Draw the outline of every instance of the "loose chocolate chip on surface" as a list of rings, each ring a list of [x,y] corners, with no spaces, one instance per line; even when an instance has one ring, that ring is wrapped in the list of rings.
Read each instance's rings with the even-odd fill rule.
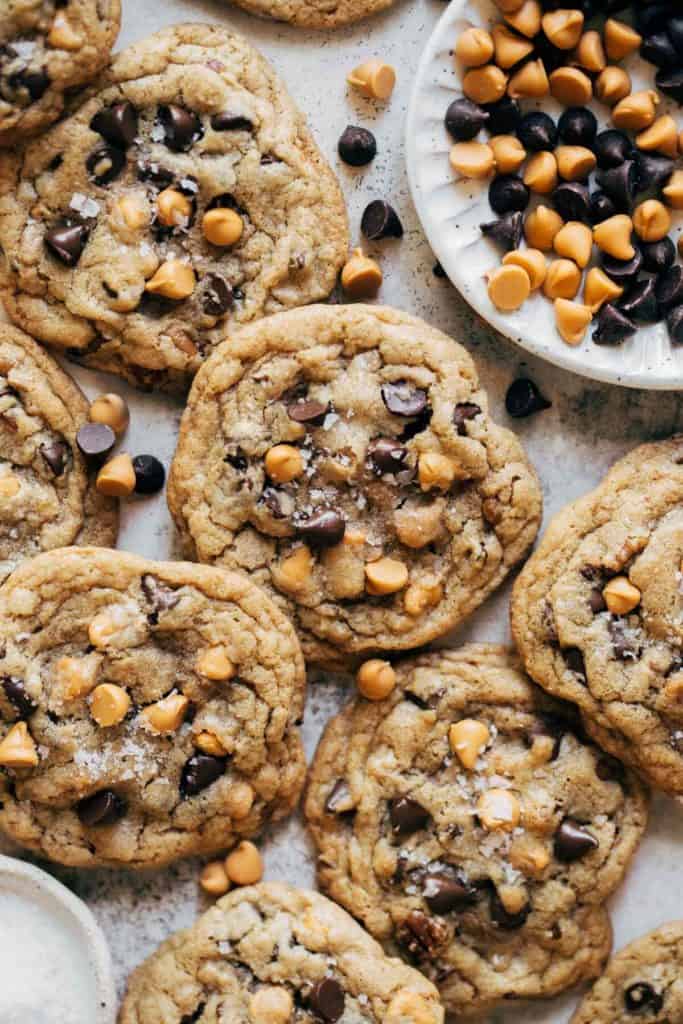
[[[592,148],[597,160],[599,168],[604,170],[617,167],[633,155],[634,147],[630,138],[624,133],[616,129],[607,129],[596,136]]]
[[[201,302],[203,311],[207,316],[218,317],[227,312],[233,306],[233,291],[229,283],[220,275],[213,273],[208,273],[201,281]]]
[[[459,435],[463,437],[467,435],[466,423],[481,414],[482,410],[476,403],[459,403],[454,407],[453,422]]]
[[[351,792],[348,784],[345,779],[338,779],[326,800],[325,809],[328,813],[336,814],[341,813],[346,813],[352,808],[352,801]]]
[[[49,251],[63,263],[71,268],[77,264],[87,242],[89,232],[85,225],[66,222],[61,222],[54,225],[45,232],[45,243]]]
[[[439,261],[437,261],[432,268],[432,272],[435,277],[443,280],[447,279],[447,275],[443,267]]]
[[[624,1002],[626,1007],[629,1012],[635,1013],[646,1011],[657,1013],[662,1009],[663,1003],[663,998],[649,983],[643,982],[637,982],[628,987],[624,993]]]
[[[104,145],[99,147],[90,153],[86,161],[86,168],[91,179],[96,185],[102,186],[115,180],[124,168],[126,161],[125,153],[117,147]]]
[[[57,441],[53,441],[42,445],[39,450],[43,458],[50,469],[56,477],[60,477],[64,471],[69,450],[67,445],[63,442]]]
[[[430,816],[428,811],[416,801],[408,797],[400,797],[392,800],[389,806],[389,816],[394,833],[399,836],[409,835],[425,827]]]
[[[653,3],[637,3],[633,6],[636,27],[639,33],[645,36],[662,29],[666,27],[671,16],[672,12],[670,3],[666,2],[657,2]]]
[[[245,116],[225,111],[211,116],[211,128],[216,132],[245,130],[250,132],[253,128],[253,124],[251,120]]]
[[[124,815],[126,808],[124,800],[111,790],[104,789],[80,801],[76,808],[80,822],[87,827],[104,826],[112,825]]]
[[[619,260],[606,254],[602,254],[601,259],[601,265],[606,274],[613,280],[622,286],[626,287],[636,279],[642,268],[643,258],[639,247],[637,247],[633,259],[626,261]]]
[[[448,938],[448,929],[445,923],[429,916],[418,910],[412,910],[398,928],[396,933],[397,941],[411,956],[418,960],[426,957],[433,957]]]
[[[667,25],[667,31],[679,54],[683,57],[683,15],[669,18]]]
[[[564,111],[558,122],[558,133],[563,142],[568,145],[578,145],[591,148],[597,133],[598,123],[594,114],[585,107],[570,107]]]
[[[138,133],[138,116],[136,110],[130,102],[124,101],[102,109],[93,118],[90,123],[90,128],[99,134],[107,141],[113,145],[125,149],[132,145]]]
[[[620,311],[636,324],[654,323],[662,319],[656,295],[656,281],[651,278],[636,282],[618,304]]]
[[[505,253],[520,247],[523,229],[523,214],[519,211],[515,212],[508,213],[496,220],[481,224],[480,228],[483,234],[499,246]]]
[[[330,410],[330,404],[310,399],[302,399],[287,405],[287,413],[290,419],[301,424],[309,424],[315,426],[321,426]]]
[[[13,706],[21,719],[28,719],[37,709],[37,705],[27,693],[23,681],[15,677],[3,677],[2,685],[6,698]]]
[[[591,213],[590,194],[586,185],[578,182],[564,182],[556,188],[552,194],[552,201],[556,210],[565,221],[578,221],[587,224],[591,223]]]
[[[640,49],[640,54],[643,59],[660,68],[671,68],[676,66],[680,59],[679,55],[669,35],[664,30],[653,33],[643,40]]]
[[[558,131],[554,121],[549,115],[537,111],[524,115],[517,126],[516,132],[519,139],[526,150],[530,152],[535,152],[554,149],[558,140]]]
[[[570,818],[566,818],[561,824],[555,833],[554,850],[556,858],[565,863],[571,863],[583,857],[591,851],[599,847],[599,843],[594,835],[578,823]]]
[[[652,153],[638,152],[635,158],[638,182],[638,191],[646,191],[663,187],[669,180],[675,167],[675,162],[668,157]]]
[[[364,166],[373,160],[377,152],[377,145],[374,135],[369,131],[361,127],[348,125],[338,140],[338,152],[341,159],[346,163],[355,167]]]
[[[676,259],[676,248],[671,238],[667,237],[657,242],[645,243],[641,241],[640,246],[643,259],[643,269],[649,273],[658,274],[662,274],[674,264]]]
[[[392,383],[386,383],[381,386],[381,393],[383,401],[386,407],[392,414],[404,417],[411,417],[418,416],[427,409],[427,393],[422,389],[414,387],[405,382],[400,381]]]
[[[671,341],[675,344],[683,344],[683,305],[670,310],[667,317],[667,326]]]
[[[598,315],[597,322],[593,335],[593,341],[600,345],[612,345],[619,344],[634,334],[637,330],[637,325],[631,320],[613,304],[609,303],[602,307]]]
[[[337,1022],[344,1013],[345,1003],[345,994],[339,982],[335,978],[327,977],[317,983],[311,991],[308,1002],[311,1009],[321,1020],[328,1022]]]
[[[180,599],[180,595],[174,590],[161,582],[158,578],[150,574],[144,574],[141,579],[141,587],[145,596],[152,606],[157,614],[171,609],[177,605]]]
[[[507,413],[514,418],[523,418],[551,407],[552,403],[543,396],[535,383],[529,379],[520,378],[512,382],[507,391],[505,402]]]
[[[374,471],[377,475],[390,474],[396,474],[406,469],[406,461],[408,454],[408,448],[391,438],[378,438],[370,443],[367,450],[368,458]]]
[[[189,758],[182,770],[180,784],[180,792],[183,797],[191,797],[204,790],[224,774],[226,769],[226,759],[200,753]]]
[[[603,192],[599,190],[591,194],[590,199],[590,205],[591,223],[595,225],[610,218],[618,213],[618,210],[612,199]]]
[[[143,454],[134,457],[133,464],[136,479],[135,486],[135,493],[148,495],[158,492],[163,487],[165,479],[165,470],[163,465],[155,456]]]
[[[453,871],[440,870],[426,875],[424,883],[423,894],[430,911],[439,915],[444,915],[456,910],[461,910],[475,902],[477,898],[477,891]]]
[[[487,129],[492,136],[510,134],[515,133],[521,118],[521,108],[517,101],[509,97],[505,97],[493,104],[482,107],[488,115]]]
[[[663,311],[667,312],[671,309],[678,306],[683,305],[683,267],[677,264],[668,269],[665,273],[661,275],[656,285],[656,293],[658,302]]]
[[[167,147],[176,152],[184,152],[190,149],[192,145],[202,137],[202,130],[201,123],[197,115],[184,107],[174,104],[159,107],[158,116],[164,131],[164,141]]]
[[[451,102],[446,112],[445,119],[445,125],[448,132],[455,141],[471,141],[489,121],[489,115],[485,109],[466,98],[460,98]]]
[[[490,184],[488,196],[490,205],[495,212],[502,215],[508,213],[522,211],[526,209],[529,203],[530,191],[521,178],[515,175],[497,175]]]
[[[311,546],[317,548],[325,548],[333,546],[341,542],[345,534],[346,524],[344,518],[341,513],[334,509],[325,509],[315,512],[307,517],[298,519],[295,524],[298,535]]]
[[[366,207],[361,219],[361,233],[370,240],[378,240],[389,237],[398,238],[403,237],[403,227],[397,213],[386,200],[375,200]]]
[[[86,423],[78,430],[76,438],[77,445],[82,454],[89,460],[95,462],[104,460],[116,443],[116,436],[112,428],[105,424],[99,423]]]

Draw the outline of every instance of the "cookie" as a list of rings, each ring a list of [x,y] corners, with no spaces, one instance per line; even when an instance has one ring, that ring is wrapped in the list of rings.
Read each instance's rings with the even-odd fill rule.
[[[347,913],[319,894],[274,882],[238,889],[221,899],[189,929],[176,933],[131,975],[118,1024],[212,1024],[221,1020],[233,1024],[276,1024],[348,1021],[354,1024],[442,1024],[444,1016],[435,987],[416,971],[385,955],[381,947]]]
[[[302,786],[305,764],[296,724],[302,715],[305,681],[301,652],[290,624],[259,589],[240,575],[184,563],[153,562],[127,553],[94,548],[51,551],[21,565],[0,591],[0,830],[41,855],[70,866],[152,867],[186,855],[219,851],[292,810]]]
[[[21,157],[8,153],[0,158],[0,244],[7,255],[0,277],[0,288],[10,316],[39,339],[89,366],[123,375],[133,384],[150,389],[182,390],[224,331],[268,314],[324,298],[331,292],[347,251],[347,217],[337,181],[320,154],[303,119],[269,64],[244,39],[217,26],[182,25],[167,29],[121,53],[76,111],[31,145]]]
[[[120,26],[120,0],[0,0],[0,146],[11,146],[53,123],[63,112],[68,92],[92,79],[107,63]]]
[[[254,14],[296,24],[303,27],[319,29],[332,29],[358,21],[392,6],[394,0],[231,0],[237,5]]]
[[[73,544],[115,545],[118,529],[118,502],[97,493],[93,475],[88,469],[76,443],[77,431],[88,420],[88,403],[72,379],[26,334],[4,323],[0,323],[0,582],[24,560],[45,550]]]
[[[395,689],[382,701],[355,700],[327,725],[310,771],[305,813],[317,850],[320,885],[392,951],[399,951],[439,986],[445,1009],[463,1016],[485,1012],[504,1001],[552,996],[580,979],[597,976],[610,949],[611,929],[603,903],[621,880],[647,823],[647,800],[641,784],[584,739],[570,707],[551,700],[526,678],[514,654],[499,646],[471,645],[395,664]]]
[[[557,515],[516,583],[512,605],[513,633],[529,674],[549,692],[578,704],[590,734],[604,748],[635,768],[653,784],[674,794],[683,795],[683,597],[680,584],[683,555],[683,438],[643,445],[615,464],[598,488]]]
[[[242,570],[274,594],[299,626],[307,659],[329,664],[346,654],[417,647],[447,632],[483,601],[530,548],[541,520],[541,495],[536,476],[515,436],[492,422],[473,362],[463,348],[419,319],[388,308],[357,305],[313,307],[272,317],[231,336],[202,369],[189,396],[168,486],[169,504],[189,556]]]
[[[683,921],[664,925],[644,937],[633,942],[618,953],[609,963],[604,974],[583,1001],[572,1019],[572,1024],[656,1024],[681,1024],[683,1020]]]

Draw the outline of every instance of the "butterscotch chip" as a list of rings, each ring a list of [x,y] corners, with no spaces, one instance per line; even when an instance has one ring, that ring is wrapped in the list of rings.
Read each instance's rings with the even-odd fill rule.
[[[202,230],[205,238],[213,245],[220,247],[234,246],[242,237],[244,229],[244,223],[242,218],[234,209],[218,207],[207,211],[204,215],[202,221]]]
[[[549,194],[553,192],[558,182],[558,169],[556,157],[550,151],[541,151],[532,155],[525,169],[523,178],[524,182],[531,191],[537,194]]]
[[[155,732],[159,733],[174,732],[178,730],[184,721],[190,705],[189,699],[181,693],[173,693],[142,710],[141,716],[145,724]]]
[[[263,876],[263,863],[257,847],[252,843],[246,840],[241,842],[235,850],[229,854],[225,861],[225,869],[230,882],[236,885],[253,885],[260,881]]]
[[[376,261],[364,255],[361,249],[356,249],[343,267],[341,275],[341,283],[344,290],[349,297],[359,299],[375,297],[383,281],[383,277],[381,269]]]
[[[359,691],[366,699],[374,701],[385,699],[394,688],[396,680],[396,673],[389,662],[378,659],[373,659],[364,663],[357,672],[357,684]]]
[[[422,615],[429,609],[434,607],[440,603],[444,595],[443,587],[437,579],[425,580],[411,584],[405,592],[404,601],[404,608],[409,615],[416,617]]]
[[[292,997],[287,989],[283,987],[268,986],[257,990],[251,998],[249,1004],[249,1021],[253,1024],[287,1024],[291,1021],[294,1008]]]
[[[676,210],[683,210],[683,170],[675,170],[668,182],[661,191],[664,195],[669,206]]]
[[[583,106],[589,103],[593,94],[593,88],[591,80],[584,72],[574,67],[562,67],[551,73],[549,77],[550,93],[557,101],[566,106]]]
[[[496,6],[505,14],[518,11],[524,4],[526,0],[495,0]]]
[[[475,719],[463,719],[449,727],[449,743],[451,751],[457,756],[465,768],[472,770],[475,766],[480,754],[485,748],[491,737],[489,728],[482,722]]]
[[[614,125],[618,128],[635,132],[648,128],[656,119],[656,108],[660,101],[657,93],[653,90],[643,90],[631,94],[618,102],[612,112],[612,118]]]
[[[502,311],[514,311],[520,308],[530,295],[531,289],[531,282],[528,274],[520,265],[506,265],[489,274],[488,295],[495,306]]]
[[[355,68],[347,77],[348,83],[362,94],[371,98],[382,100],[387,100],[391,95],[394,89],[396,81],[396,72],[392,66],[379,59],[372,59]]]
[[[582,34],[584,22],[584,15],[577,10],[569,9],[559,9],[545,14],[542,19],[542,28],[549,41],[557,48],[563,50],[573,49],[578,43]]]
[[[592,320],[592,312],[589,307],[563,298],[557,298],[554,303],[556,320],[558,331],[565,342],[573,346],[580,344]]]
[[[289,483],[304,472],[304,464],[302,456],[299,450],[291,445],[279,444],[269,449],[266,453],[264,460],[264,465],[266,472],[270,478],[278,483]]]
[[[617,62],[634,52],[639,48],[642,42],[642,37],[632,26],[612,18],[608,18],[604,27],[604,39],[606,51],[609,60]]]
[[[123,453],[112,457],[102,468],[97,475],[96,484],[97,490],[102,494],[113,497],[127,497],[134,493],[136,482],[136,475],[132,460],[129,454]]]
[[[208,648],[200,653],[195,666],[197,672],[206,678],[216,681],[226,681],[234,677],[236,673],[236,666],[228,657],[224,646],[220,645]]]
[[[157,219],[162,225],[172,227],[185,227],[189,222],[192,212],[192,205],[190,201],[182,192],[172,188],[168,188],[160,192],[156,199]]]
[[[277,589],[292,594],[296,594],[306,589],[311,578],[314,562],[313,556],[310,550],[306,545],[302,545],[273,569],[273,580]]]
[[[510,849],[510,862],[515,869],[530,877],[539,877],[552,860],[548,848],[532,836],[525,835],[514,839]]]
[[[515,172],[520,168],[527,156],[526,151],[516,136],[508,135],[490,137],[488,144],[493,152],[497,174],[510,174]]]
[[[365,566],[366,588],[368,593],[379,596],[391,594],[403,589],[408,581],[408,570],[405,564],[395,559],[385,556],[374,562],[369,563]]]
[[[497,24],[493,29],[492,33],[495,51],[495,62],[500,68],[507,70],[533,52],[534,46],[528,39],[521,37],[502,24]]]
[[[9,474],[4,476],[0,476],[0,498],[13,498],[20,492],[21,488],[20,480],[14,474]]]
[[[623,294],[624,289],[607,276],[601,268],[593,267],[587,272],[583,297],[585,305],[595,314],[601,309],[604,304],[613,302]]]
[[[222,758],[228,756],[228,750],[213,733],[204,730],[195,737],[195,746],[200,750],[210,755],[218,758]]]
[[[528,248],[523,250],[514,250],[505,254],[502,261],[504,265],[513,264],[522,267],[529,276],[531,291],[539,289],[544,283],[547,271],[547,262],[544,253],[540,250]]]
[[[576,263],[568,259],[558,259],[551,262],[548,267],[543,287],[543,292],[545,296],[551,299],[561,298],[566,299],[574,299],[578,293],[581,285],[581,272]]]
[[[488,144],[474,141],[455,143],[451,148],[449,155],[449,161],[452,169],[466,178],[479,179],[489,176],[495,168],[495,158],[493,150]]]
[[[514,99],[529,98],[541,98],[549,94],[550,89],[548,77],[543,63],[541,59],[534,61],[530,61],[525,64],[510,78],[507,90],[510,97]]]
[[[591,172],[595,169],[597,161],[594,153],[586,147],[577,145],[563,145],[554,150],[560,177],[568,181],[583,181],[587,179]]]
[[[554,243],[554,248],[558,255],[573,261],[580,268],[585,268],[591,260],[593,241],[593,234],[588,226],[578,221],[572,221],[566,223],[555,236]]]
[[[419,456],[418,465],[418,477],[421,489],[427,491],[433,488],[447,490],[451,487],[456,475],[456,466],[451,458],[436,452],[425,452]]]
[[[494,43],[491,34],[483,28],[475,27],[470,27],[460,34],[457,40],[455,50],[456,57],[467,67],[479,67],[488,63],[494,55]]]
[[[525,238],[529,246],[546,252],[552,249],[554,239],[564,223],[560,215],[553,209],[541,204],[527,216],[524,227]]]
[[[507,789],[493,787],[482,794],[478,800],[476,809],[477,815],[483,827],[488,830],[512,832],[517,826],[521,815],[519,802],[515,795]]]
[[[12,725],[0,743],[0,765],[7,768],[27,768],[36,767],[39,762],[37,748],[25,722],[22,721]]]
[[[117,685],[104,683],[96,687],[90,696],[90,708],[93,719],[103,728],[113,727],[121,723],[128,713],[131,706],[131,699],[127,692]]]
[[[180,260],[172,259],[162,264],[151,278],[146,282],[145,289],[149,293],[157,294],[169,299],[180,300],[188,298],[194,290],[196,283],[195,273],[192,267]]]
[[[612,107],[631,93],[631,77],[623,68],[608,66],[601,72],[596,81],[594,87],[596,95],[600,101]]]
[[[203,890],[212,896],[217,897],[225,895],[230,890],[230,880],[227,875],[223,861],[214,861],[206,865],[201,872],[199,881]]]
[[[593,231],[593,237],[595,242],[602,251],[617,259],[626,261],[632,259],[635,254],[635,249],[632,244],[631,239],[634,225],[630,217],[624,214],[618,214],[596,225]]]
[[[654,242],[659,241],[667,236],[671,228],[671,216],[666,206],[658,200],[649,199],[637,206],[633,214],[633,227],[637,235],[645,242]]]
[[[616,615],[625,615],[634,610],[640,603],[642,596],[641,591],[630,582],[628,577],[621,575],[610,580],[602,591],[602,595],[609,611]]]
[[[475,68],[468,71],[463,78],[463,92],[466,97],[476,103],[483,105],[494,103],[501,99],[505,93],[507,86],[508,78],[502,70],[494,65],[489,64],[479,68]]]
[[[513,11],[505,13],[505,20],[514,28],[523,35],[529,38],[537,36],[541,29],[542,11],[540,3],[536,0],[523,0],[522,4]]]
[[[607,63],[602,38],[599,32],[595,30],[589,30],[581,36],[573,56],[575,62],[581,67],[590,72],[599,73],[605,68]]]
[[[669,115],[662,115],[650,127],[637,135],[636,142],[639,149],[647,151],[652,151],[661,153],[675,159],[679,152],[678,129],[676,121]]]
[[[120,395],[113,393],[106,393],[98,396],[90,405],[88,413],[91,422],[104,424],[110,427],[118,437],[125,432],[130,422],[130,414],[127,403]]]

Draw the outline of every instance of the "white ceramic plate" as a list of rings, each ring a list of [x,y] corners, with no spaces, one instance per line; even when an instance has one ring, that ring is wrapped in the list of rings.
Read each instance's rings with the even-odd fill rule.
[[[484,274],[501,263],[498,248],[481,234],[479,224],[496,219],[487,199],[489,181],[459,181],[447,162],[451,141],[444,127],[444,116],[449,103],[461,93],[461,72],[452,53],[458,35],[470,25],[489,27],[502,17],[491,0],[452,0],[433,32],[420,62],[410,101],[406,127],[407,169],[413,200],[432,249],[450,279],[470,305],[498,331],[527,350],[562,367],[591,378],[627,386],[657,389],[683,389],[683,347],[671,346],[665,323],[641,328],[633,338],[616,347],[598,346],[591,341],[591,328],[581,346],[572,347],[563,342],[556,330],[553,303],[540,294],[533,295],[517,313],[500,314],[488,299]],[[654,68],[635,56],[623,64],[632,76],[634,89],[654,86]],[[525,109],[541,107],[557,120],[563,109],[550,97],[539,104],[525,101]],[[602,128],[609,126],[609,109],[595,102],[592,108]],[[683,130],[681,111],[675,104],[662,104],[659,112],[671,112]],[[683,214],[674,215],[673,238],[677,238],[683,225]]]

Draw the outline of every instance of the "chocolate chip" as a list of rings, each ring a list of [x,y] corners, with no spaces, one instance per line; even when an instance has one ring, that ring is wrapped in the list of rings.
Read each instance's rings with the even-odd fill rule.
[[[164,584],[156,577],[151,574],[146,574],[141,577],[141,588],[146,598],[153,607],[155,617],[154,622],[158,621],[158,614],[171,609],[177,605],[180,599],[180,595],[176,591]]]
[[[353,802],[349,786],[345,779],[338,779],[326,800],[325,807],[326,812],[334,814],[343,814],[353,809]]]
[[[494,886],[491,891],[490,896],[490,912],[493,922],[505,930],[515,930],[523,927],[531,911],[531,905],[528,903],[519,911],[513,914],[508,911],[503,904],[497,891]]]
[[[683,16],[678,16],[670,18],[667,23],[667,30],[670,37],[679,54],[683,57]]]
[[[123,101],[101,110],[91,119],[90,128],[99,134],[110,143],[115,146],[125,149],[132,145],[138,133],[138,118],[137,111],[129,101]]]
[[[101,146],[89,154],[86,163],[86,168],[91,179],[96,185],[101,186],[114,181],[119,175],[125,166],[126,158],[122,150],[113,146]]]
[[[201,123],[198,116],[193,112],[184,107],[174,104],[170,104],[159,107],[158,114],[159,121],[164,131],[164,141],[167,147],[176,152],[187,152],[195,142],[202,138],[203,133]]]
[[[522,236],[523,226],[523,214],[519,211],[508,213],[494,221],[480,224],[480,229],[484,235],[500,247],[504,253],[519,248]]]
[[[201,302],[203,311],[207,316],[216,317],[221,316],[233,306],[233,291],[229,283],[220,275],[213,273],[209,273],[202,278],[201,285]]]
[[[201,1002],[196,1008],[196,1009],[189,1014],[184,1015],[181,1019],[180,1024],[197,1024],[204,1011],[206,1004],[205,1002]]]
[[[667,326],[670,338],[673,343],[678,345],[683,344],[683,305],[673,309],[668,313],[667,320]]]
[[[370,240],[378,240],[389,237],[398,238],[403,236],[403,226],[394,208],[386,200],[374,200],[365,209],[361,219],[361,233]]]
[[[669,35],[663,30],[652,34],[643,40],[640,49],[640,54],[643,59],[660,68],[670,69],[676,66],[680,59],[676,49]]]
[[[117,822],[125,814],[126,806],[124,800],[111,790],[104,789],[80,801],[76,806],[77,815],[82,824],[87,827],[108,826]]]
[[[460,98],[452,101],[447,109],[445,117],[445,127],[455,142],[470,141],[475,138],[488,122],[489,116],[485,109],[466,98]]]
[[[536,111],[527,114],[522,117],[516,129],[517,137],[528,152],[536,152],[555,149],[558,139],[558,132],[555,123],[551,117],[543,112]]]
[[[531,748],[536,737],[550,737],[554,742],[550,760],[555,761],[559,755],[563,738],[566,733],[574,731],[574,723],[568,721],[560,716],[546,713],[538,715],[529,729],[526,739],[527,745]]]
[[[37,709],[37,705],[26,691],[23,681],[15,677],[7,676],[2,679],[2,685],[6,698],[13,706],[21,719],[28,719]]]
[[[578,647],[569,647],[562,650],[562,655],[569,670],[584,679],[586,678],[586,671],[584,658],[582,653]]]
[[[51,441],[40,446],[39,450],[43,458],[50,469],[56,477],[60,477],[64,471],[69,450],[68,446],[64,442],[56,441]]]
[[[83,224],[62,221],[54,225],[45,232],[45,243],[48,250],[64,264],[70,267],[76,266],[88,240],[89,233],[87,227]]]
[[[306,517],[299,518],[295,523],[297,534],[313,548],[326,548],[339,544],[345,535],[346,523],[342,514],[335,509],[322,509]]]
[[[633,638],[627,636],[625,623],[620,619],[610,619],[608,623],[608,629],[612,640],[613,650],[616,659],[622,661],[631,660],[635,660],[641,655],[641,648],[635,643]]]
[[[627,287],[632,281],[636,279],[642,268],[642,256],[639,248],[637,248],[634,257],[630,260],[625,261],[616,259],[613,257],[603,253],[601,257],[601,265],[606,274],[619,284]]]
[[[505,402],[507,413],[514,418],[524,418],[551,407],[552,403],[545,399],[535,383],[529,379],[519,378],[513,382],[507,390]]]
[[[432,272],[435,277],[442,280],[448,280],[447,275],[443,267],[438,260],[432,267]]]
[[[671,238],[667,237],[659,241],[650,243],[640,242],[640,247],[643,259],[643,270],[658,275],[663,273],[676,262],[676,248]]]
[[[453,911],[462,910],[476,901],[478,892],[453,871],[440,870],[433,873],[428,873],[424,879],[423,893],[426,903],[432,912],[439,915],[445,915]]]
[[[661,188],[668,182],[675,167],[675,162],[666,156],[638,151],[635,158],[638,181],[638,191],[644,191]]]
[[[32,101],[35,102],[41,99],[46,92],[50,84],[51,80],[45,68],[34,71],[24,70],[11,77],[11,84],[26,89]]]
[[[116,436],[112,428],[105,424],[99,423],[87,423],[80,427],[76,436],[77,446],[85,458],[95,464],[103,462],[113,448],[116,442]]]
[[[401,797],[391,800],[389,806],[389,816],[394,834],[398,836],[406,836],[424,828],[428,822],[430,817],[429,812],[415,800],[408,797]]]
[[[374,135],[368,130],[361,127],[348,125],[338,140],[338,152],[341,159],[351,166],[358,167],[366,165],[373,160],[377,152],[377,147]]]
[[[597,588],[593,588],[589,597],[589,606],[593,614],[598,614],[606,610],[607,606],[601,590]]]
[[[587,224],[591,222],[591,213],[590,194],[587,186],[579,182],[563,182],[552,193],[552,201],[556,210],[565,221],[578,221]]]
[[[180,783],[180,792],[183,797],[192,797],[204,790],[225,773],[227,762],[225,758],[219,758],[206,754],[201,753],[191,756],[183,766]]]
[[[163,486],[165,481],[165,470],[163,464],[153,455],[144,454],[135,456],[132,461],[136,479],[135,486],[135,492],[144,495],[156,494]]]
[[[597,160],[598,167],[603,170],[617,167],[632,157],[634,150],[633,142],[625,133],[616,129],[608,129],[598,134],[595,139],[592,148]]]
[[[217,132],[230,131],[239,131],[241,130],[252,131],[253,127],[253,123],[248,117],[227,111],[224,111],[212,116],[210,121],[212,129]]]
[[[657,322],[662,319],[656,295],[656,282],[651,278],[635,282],[619,302],[618,307],[623,314],[636,324],[644,324]]]
[[[597,134],[598,122],[593,112],[584,107],[570,107],[563,112],[558,123],[558,131],[561,141],[568,145],[577,145],[591,148]]]
[[[661,308],[666,312],[673,308],[683,305],[683,266],[676,264],[668,269],[659,279],[656,286],[656,293],[658,302]]]
[[[613,345],[621,343],[637,331],[637,325],[613,304],[609,303],[602,307],[598,315],[596,326],[593,333],[593,341],[600,345]]]
[[[173,183],[175,176],[172,171],[155,161],[141,160],[137,162],[137,175],[140,180],[149,182],[162,189],[168,187]]]
[[[590,195],[590,209],[591,223],[595,225],[610,218],[618,213],[618,209],[612,199],[603,192],[599,190]]]
[[[663,998],[648,982],[638,982],[629,986],[624,993],[624,1001],[626,1008],[629,1012],[635,1013],[640,1012],[645,1010],[652,1013],[657,1013],[662,1009],[663,1003]]]
[[[290,419],[301,424],[316,426],[321,426],[330,410],[330,402],[325,403],[311,399],[301,399],[287,405],[287,413]]]
[[[506,174],[508,175],[497,175],[490,184],[488,195],[489,203],[494,211],[499,214],[504,214],[512,212],[525,210],[529,204],[530,190],[518,175]]]
[[[406,468],[406,461],[408,454],[408,450],[405,446],[390,438],[378,438],[370,443],[367,450],[368,458],[373,470],[377,475],[390,474],[397,474]]]
[[[602,781],[622,782],[624,778],[624,766],[614,758],[602,753],[596,764],[595,769],[597,777]]]
[[[634,203],[639,184],[639,172],[635,160],[627,160],[617,166],[598,171],[596,177],[597,184],[614,202],[620,211],[630,213]]]
[[[429,916],[418,910],[412,910],[398,928],[396,933],[397,941],[410,955],[419,960],[425,957],[433,958],[448,939],[448,928],[445,923]]]
[[[322,1021],[335,1022],[339,1020],[344,1013],[345,1003],[345,994],[339,982],[335,978],[327,977],[317,983],[312,989],[308,998],[309,1007]]]
[[[518,102],[507,96],[493,104],[485,105],[483,108],[488,115],[487,129],[492,136],[515,133],[521,118],[521,109]]]
[[[424,390],[413,386],[404,381],[393,382],[381,385],[381,396],[386,407],[392,414],[403,417],[411,417],[418,416],[426,410],[428,405],[427,394]]]
[[[565,818],[555,833],[554,842],[554,852],[557,859],[565,863],[571,863],[577,861],[593,850],[599,848],[599,843],[595,836],[577,822],[570,818]]]
[[[459,436],[467,436],[466,423],[481,414],[482,410],[476,403],[459,403],[454,407],[453,422]]]
[[[640,34],[645,36],[666,27],[670,19],[672,12],[670,2],[656,2],[654,3],[635,3],[633,7],[637,29]]]

